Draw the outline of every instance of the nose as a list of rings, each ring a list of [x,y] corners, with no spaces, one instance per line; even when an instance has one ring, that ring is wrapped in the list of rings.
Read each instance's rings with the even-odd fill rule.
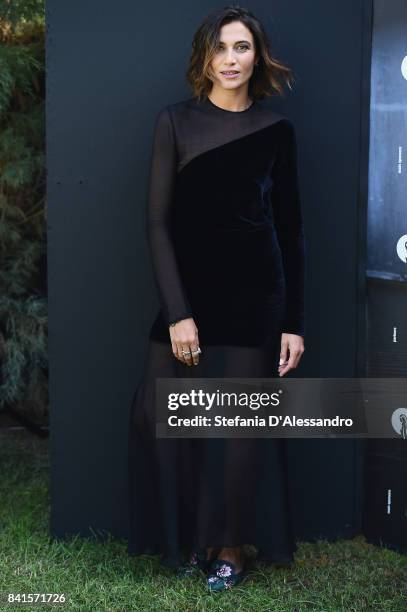
[[[233,49],[229,49],[227,52],[227,54],[226,59],[227,63],[231,63],[234,64],[235,62],[234,54],[234,50]]]

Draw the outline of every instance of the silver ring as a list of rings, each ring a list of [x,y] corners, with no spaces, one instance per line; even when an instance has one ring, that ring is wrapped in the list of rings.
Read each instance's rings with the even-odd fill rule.
[[[193,351],[184,351],[183,349],[182,354],[186,355],[187,354],[200,354],[202,352],[200,348],[201,347],[197,347],[197,349]]]

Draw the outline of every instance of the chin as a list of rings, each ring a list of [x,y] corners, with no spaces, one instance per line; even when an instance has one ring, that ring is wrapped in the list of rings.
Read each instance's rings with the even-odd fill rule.
[[[220,84],[221,87],[226,90],[237,89],[241,88],[246,82],[245,80],[239,80],[239,82],[224,82],[223,80]]]

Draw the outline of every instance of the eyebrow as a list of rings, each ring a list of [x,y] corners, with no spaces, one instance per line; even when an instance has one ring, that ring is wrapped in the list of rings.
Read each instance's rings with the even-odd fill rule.
[[[250,45],[250,42],[246,40],[239,40],[241,41],[236,41],[234,44],[246,43]],[[219,41],[221,45],[222,44],[226,44],[222,41]]]

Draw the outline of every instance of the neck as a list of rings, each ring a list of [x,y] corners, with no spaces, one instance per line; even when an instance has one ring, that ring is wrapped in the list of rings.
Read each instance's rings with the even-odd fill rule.
[[[211,102],[224,109],[237,112],[245,110],[250,107],[253,101],[249,98],[247,89],[241,92],[232,90],[230,91],[220,90],[214,86],[208,96]]]

